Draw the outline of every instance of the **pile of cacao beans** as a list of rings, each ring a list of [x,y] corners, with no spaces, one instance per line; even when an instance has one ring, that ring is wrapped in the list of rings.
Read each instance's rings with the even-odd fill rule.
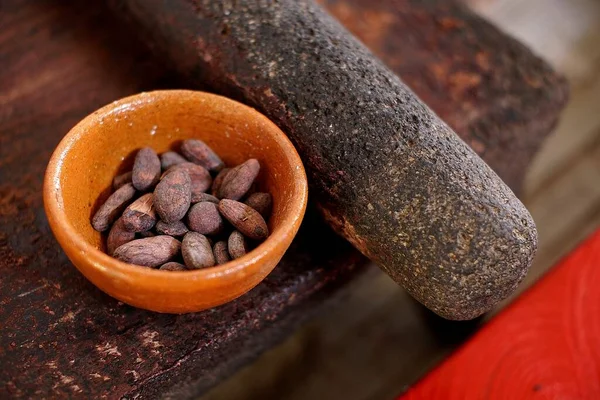
[[[179,152],[169,151],[159,155],[149,147],[142,148],[136,154],[132,170],[114,177],[113,192],[94,214],[91,222],[94,229],[100,232],[108,232],[106,239],[106,250],[108,254],[122,261],[136,265],[170,271],[180,271],[210,267],[222,264],[242,256],[266,239],[269,234],[267,223],[272,207],[272,197],[269,193],[257,191],[256,179],[260,171],[260,164],[255,158],[228,169],[219,156],[202,140],[189,139],[182,142]]]

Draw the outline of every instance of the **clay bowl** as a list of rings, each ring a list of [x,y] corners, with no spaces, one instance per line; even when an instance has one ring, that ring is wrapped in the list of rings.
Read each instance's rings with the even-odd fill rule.
[[[81,121],[65,136],[54,152],[47,168],[44,185],[44,205],[51,229],[68,257],[85,277],[107,294],[130,305],[159,312],[178,313],[194,312],[221,305],[242,295],[262,281],[278,263],[294,238],[304,215],[307,199],[306,175],[300,159],[292,144],[278,127],[257,111],[242,104],[220,96],[201,92],[174,90],[144,93],[119,100],[98,110]],[[104,238],[90,226],[91,215],[108,196],[112,180],[116,173],[131,170],[133,152],[144,146],[150,146],[159,153],[173,148],[177,142],[189,138],[200,138],[213,148],[229,166],[255,157],[260,163],[259,186],[273,195],[273,210],[269,221],[270,235],[267,240],[245,256],[220,266],[199,270],[177,272],[161,271],[123,263],[104,253]]]

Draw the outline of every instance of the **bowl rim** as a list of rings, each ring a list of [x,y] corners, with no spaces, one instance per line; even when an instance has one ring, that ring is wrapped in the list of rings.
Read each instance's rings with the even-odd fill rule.
[[[43,198],[46,214],[51,228],[62,248],[64,241],[68,240],[72,242],[76,250],[85,254],[93,268],[102,269],[104,274],[127,280],[136,275],[169,280],[217,280],[223,277],[237,273],[254,265],[259,265],[262,260],[282,246],[287,248],[295,235],[303,218],[307,206],[308,188],[306,174],[301,159],[292,143],[279,127],[261,113],[249,106],[223,96],[201,91],[172,89],[143,92],[122,98],[106,105],[86,116],[65,134],[52,154],[46,170],[43,186]],[[270,128],[264,131],[274,137],[276,143],[283,148],[290,165],[296,170],[291,201],[279,225],[279,229],[274,230],[265,241],[244,256],[221,265],[201,269],[182,271],[167,271],[130,264],[120,261],[88,243],[85,239],[70,222],[64,210],[60,180],[62,172],[62,164],[75,142],[88,133],[90,127],[98,123],[100,119],[120,110],[132,103],[164,101],[179,98],[193,99],[202,97],[229,104],[233,108],[242,109],[254,115]]]

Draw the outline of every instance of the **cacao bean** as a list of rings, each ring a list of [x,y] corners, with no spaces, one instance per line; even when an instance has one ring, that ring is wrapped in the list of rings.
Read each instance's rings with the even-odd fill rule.
[[[123,213],[121,219],[126,230],[133,232],[141,232],[150,230],[156,224],[156,214],[154,206],[154,196],[151,192],[143,195],[128,206]]]
[[[236,259],[241,257],[248,252],[248,247],[246,239],[241,232],[237,231],[233,231],[230,235],[228,239],[228,251],[232,259]]]
[[[191,180],[189,174],[184,170],[179,169],[175,170],[170,169],[166,175],[161,180],[156,187],[154,194],[154,201],[156,210],[162,221],[169,223],[181,220],[185,215],[189,208],[191,203]]]
[[[225,198],[235,200],[240,200],[248,191],[252,185],[260,170],[260,163],[255,159],[250,159],[245,162],[231,169],[224,178],[218,192],[218,197],[221,199]]]
[[[196,139],[188,139],[183,142],[181,148],[181,152],[188,160],[205,168],[210,171],[219,171],[224,167],[224,163],[216,153],[207,145],[203,141]]]
[[[183,221],[177,221],[169,223],[161,220],[157,222],[155,230],[160,234],[163,234],[173,236],[182,236],[186,234],[189,230]]]
[[[260,192],[256,192],[249,196],[244,203],[252,208],[258,212],[266,219],[270,216],[272,205],[272,196],[268,193]]]
[[[187,162],[187,161],[183,156],[176,152],[172,151],[164,152],[160,157],[161,167],[164,172],[174,165],[182,163]]]
[[[167,262],[176,256],[179,252],[182,244],[176,239],[170,236],[160,235],[159,236],[137,239],[119,246],[115,251],[113,256],[121,261],[132,264],[150,267],[157,267]]]
[[[223,241],[218,241],[213,247],[213,251],[216,263],[218,265],[224,264],[231,260],[231,259],[228,252],[227,246],[227,242]]]
[[[211,193],[213,196],[217,196],[223,181],[227,174],[231,169],[232,168],[223,168],[216,176],[214,180],[213,181],[211,189]]]
[[[126,230],[121,217],[112,226],[108,235],[106,245],[107,243],[107,253],[112,256],[114,252],[118,247],[135,239],[135,233]]]
[[[187,221],[190,230],[206,235],[214,235],[220,233],[224,227],[224,222],[219,212],[217,204],[210,202],[201,202],[193,205],[188,213]]]
[[[132,171],[130,171],[124,173],[117,176],[113,179],[113,190],[117,190],[118,189],[127,183],[130,183],[132,180]]]
[[[132,182],[135,188],[140,191],[146,191],[150,190],[158,183],[161,172],[161,166],[160,161],[155,151],[148,147],[140,149],[136,155],[132,172]]]
[[[160,266],[159,270],[168,271],[185,271],[188,269],[183,264],[176,262],[169,262]]]
[[[185,170],[188,174],[191,180],[191,201],[195,203],[199,201],[205,191],[211,186],[212,180],[209,172],[203,167],[190,162],[187,162],[175,165],[168,170],[165,174],[177,170]]]
[[[136,192],[132,184],[130,183],[124,185],[109,196],[105,203],[101,206],[92,218],[92,225],[94,229],[101,232],[107,230],[110,226],[120,215],[133,198]]]
[[[226,199],[222,199],[219,203],[218,208],[222,215],[239,231],[250,239],[259,240],[265,240],[269,233],[267,225],[263,217],[256,211],[247,205],[234,200]]]
[[[181,248],[182,254],[186,267],[190,269],[199,269],[214,266],[215,264],[215,260],[211,245],[205,235],[195,232],[188,232],[184,237]]]

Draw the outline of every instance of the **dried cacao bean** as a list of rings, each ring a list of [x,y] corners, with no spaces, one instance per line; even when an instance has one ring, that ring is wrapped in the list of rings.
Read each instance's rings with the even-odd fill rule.
[[[241,232],[237,231],[233,231],[230,235],[228,239],[228,251],[232,259],[236,259],[241,257],[248,252],[248,246],[245,238]]]
[[[183,156],[176,152],[172,151],[164,152],[160,157],[161,167],[163,171],[167,170],[171,167],[178,164],[183,163],[187,161]]]
[[[223,168],[216,176],[213,181],[211,189],[211,193],[213,196],[217,196],[223,181],[227,174],[231,169],[232,168]]]
[[[116,176],[113,180],[113,190],[117,190],[118,189],[127,183],[133,182],[132,181],[132,171],[130,171]]]
[[[183,142],[181,148],[182,153],[189,161],[202,166],[211,171],[219,171],[224,167],[224,163],[216,153],[207,145],[203,141],[196,139],[188,139]]]
[[[195,204],[191,207],[187,218],[189,229],[204,235],[214,235],[220,233],[224,227],[224,222],[219,212],[217,204],[210,202],[201,202]]]
[[[156,213],[154,207],[154,197],[152,193],[148,193],[143,195],[128,206],[123,213],[121,219],[126,230],[133,232],[141,232],[150,230],[156,224]]]
[[[157,222],[155,230],[160,234],[163,234],[173,236],[182,236],[186,234],[189,230],[183,221],[177,221],[169,223],[161,220]]]
[[[161,172],[161,168],[160,161],[155,151],[148,147],[140,149],[136,155],[132,172],[132,182],[135,188],[140,191],[146,191],[150,190],[158,183]]]
[[[159,270],[168,271],[185,271],[188,269],[183,264],[176,262],[170,262],[163,264],[159,269]]]
[[[191,182],[190,177],[185,170],[174,170],[170,169],[157,185],[154,194],[154,201],[156,210],[162,221],[169,223],[181,220],[185,215],[189,208],[191,203]]]
[[[269,233],[267,225],[263,217],[256,211],[247,205],[234,200],[224,199],[219,202],[218,208],[222,215],[239,231],[250,239],[259,240],[265,240]]]
[[[199,269],[214,266],[215,264],[215,260],[211,245],[205,236],[196,232],[188,232],[184,237],[181,249],[183,258],[186,266],[190,269]]]
[[[105,203],[97,211],[92,219],[92,225],[94,229],[101,232],[107,230],[110,226],[120,215],[133,198],[136,192],[132,184],[130,183],[124,185],[109,196]]]
[[[224,264],[231,260],[229,253],[228,254],[227,242],[223,241],[218,241],[213,247],[213,251],[216,263],[218,265]]]
[[[118,247],[135,239],[135,233],[126,230],[121,217],[113,225],[108,235],[107,240],[107,253],[112,256],[114,252]]]
[[[254,182],[260,170],[260,165],[257,159],[250,159],[245,162],[231,169],[224,178],[218,192],[218,196],[220,199],[227,198],[225,199],[239,200],[246,194]]]
[[[176,256],[180,252],[181,243],[176,239],[170,236],[162,235],[153,237],[133,240],[118,247],[114,252],[113,256],[121,261],[133,264],[150,267],[157,267],[167,262]]]
[[[260,192],[256,192],[249,196],[244,203],[252,208],[258,212],[266,219],[270,216],[272,205],[272,196],[268,193]]]
[[[188,174],[191,180],[191,201],[195,203],[199,201],[203,194],[212,184],[212,179],[210,173],[203,167],[190,162],[186,162],[184,163],[178,164],[170,168],[165,174],[177,170],[185,170]]]

